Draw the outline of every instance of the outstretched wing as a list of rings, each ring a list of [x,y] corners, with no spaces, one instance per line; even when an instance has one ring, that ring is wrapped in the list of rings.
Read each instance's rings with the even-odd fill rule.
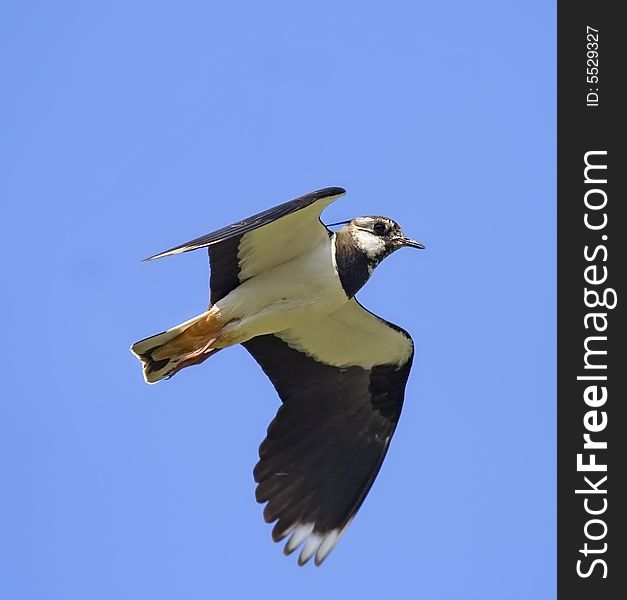
[[[304,543],[299,559],[301,565],[314,556],[318,566],[333,549],[365,498],[381,466],[400,414],[406,385],[413,357],[413,342],[405,331],[373,315],[353,299],[336,312],[323,319],[275,334],[260,336],[243,344],[271,380],[283,403],[268,429],[267,436],[259,449],[260,459],[254,470],[257,500],[265,504],[264,517],[267,522],[276,522],[272,534],[275,542],[291,535],[284,548],[287,555]]]
[[[322,210],[346,191],[342,187],[329,187],[310,193],[208,234],[145,259],[150,260],[208,247],[211,270],[211,302],[215,303],[245,280],[263,271],[288,261],[320,244],[330,233],[320,220]]]

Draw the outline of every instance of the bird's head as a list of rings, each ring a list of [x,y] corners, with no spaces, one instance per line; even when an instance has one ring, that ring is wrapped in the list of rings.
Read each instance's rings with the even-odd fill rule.
[[[412,239],[405,236],[400,225],[390,218],[379,216],[364,216],[353,219],[343,228],[353,239],[357,247],[366,254],[369,264],[373,270],[385,257],[402,247],[408,247],[424,249],[424,245]]]

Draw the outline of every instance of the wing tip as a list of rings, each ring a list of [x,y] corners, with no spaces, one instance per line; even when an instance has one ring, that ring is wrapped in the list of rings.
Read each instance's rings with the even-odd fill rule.
[[[180,254],[198,249],[204,247],[201,245],[193,245],[188,243],[186,244],[172,248],[154,255],[148,257],[143,259],[140,263],[145,263],[153,261],[162,258],[175,255]]]
[[[334,186],[330,187],[322,188],[311,193],[310,195],[320,198],[335,197],[340,196],[346,194],[346,189],[338,186]]]
[[[286,557],[290,555],[302,545],[297,561],[298,566],[303,566],[313,558],[315,567],[321,566],[337,544],[345,531],[352,521],[352,516],[347,523],[340,527],[325,531],[317,531],[315,523],[309,522],[299,522],[294,524],[279,537],[273,535],[274,541],[279,541],[288,536],[289,538],[283,549],[283,553]]]

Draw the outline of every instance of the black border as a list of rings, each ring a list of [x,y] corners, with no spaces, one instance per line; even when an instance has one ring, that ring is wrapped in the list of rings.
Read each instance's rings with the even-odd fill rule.
[[[588,2],[564,0],[558,2],[557,58],[558,62],[557,174],[558,188],[558,332],[558,443],[557,570],[558,598],[568,600],[583,598],[594,600],[627,597],[627,541],[623,515],[627,508],[627,442],[627,423],[624,418],[624,407],[627,402],[625,380],[627,376],[627,338],[624,320],[626,259],[620,254],[627,256],[624,206],[627,202],[624,181],[627,175],[625,123],[627,104],[619,89],[627,84],[627,70],[622,63],[627,55],[627,29],[617,15],[621,3],[604,1]],[[608,441],[607,449],[596,451],[598,463],[607,464],[607,481],[602,486],[608,493],[594,495],[576,494],[575,490],[585,488],[584,475],[598,481],[598,473],[577,472],[577,453],[583,453],[584,416],[591,408],[584,403],[583,392],[589,382],[577,381],[577,375],[600,374],[596,371],[584,370],[584,339],[595,332],[584,328],[584,316],[593,310],[584,305],[584,286],[584,269],[594,263],[608,268],[607,286],[617,290],[618,307],[607,311],[607,382],[608,398],[604,406],[596,409],[607,413],[607,427],[591,438]],[[607,194],[607,228],[591,232],[584,224],[584,195],[591,185],[584,182],[584,154],[596,150],[607,150],[607,184],[601,186]],[[590,496],[590,507],[603,507],[602,497],[607,499],[607,510],[599,516],[607,525],[607,537],[595,542],[586,540],[584,530],[587,521],[595,517],[586,513],[583,502]],[[598,82],[587,82],[587,25],[599,30]],[[607,248],[607,260],[588,261],[584,258],[584,247],[588,245],[590,251],[602,242]],[[586,558],[580,551],[586,541],[594,548],[607,542],[607,552]],[[607,578],[601,564],[597,564],[588,578],[577,575],[577,561],[582,559],[581,570],[586,573],[597,556],[607,563]],[[590,88],[598,88],[598,106],[586,106]],[[588,531],[599,535],[604,528],[598,523]]]

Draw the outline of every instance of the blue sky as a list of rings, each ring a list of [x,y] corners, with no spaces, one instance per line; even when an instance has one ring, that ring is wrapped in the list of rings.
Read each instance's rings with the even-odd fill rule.
[[[178,2],[3,2],[0,8],[2,219],[3,390],[0,405],[0,597],[15,599],[307,598],[542,599],[555,597],[555,6],[546,2],[458,2]],[[385,262],[358,297],[368,308],[412,332],[417,353],[401,420],[381,473],[352,526],[322,568],[300,568],[273,543],[254,495],[252,467],[279,400],[254,361],[237,347],[154,387],[145,385],[129,344],[197,314],[206,305],[208,265],[203,251],[142,265],[141,258],[325,185],[344,186],[350,193],[325,212],[327,223],[363,214],[387,214],[428,247],[424,252],[400,251]]]

